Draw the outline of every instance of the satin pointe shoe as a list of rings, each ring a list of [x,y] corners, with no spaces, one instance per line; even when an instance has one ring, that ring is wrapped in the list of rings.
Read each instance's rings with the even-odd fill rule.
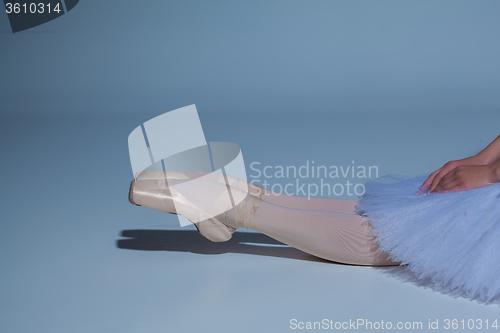
[[[139,177],[139,179],[132,182],[129,191],[129,201],[134,204],[169,213],[182,215],[192,222],[203,237],[215,242],[220,242],[229,240],[234,232],[239,227],[245,227],[253,221],[253,216],[260,203],[260,199],[236,188],[232,188],[228,191],[227,185],[218,183],[209,182],[199,179],[182,179],[174,180],[172,176],[167,184],[164,179],[148,179],[152,177]],[[174,176],[180,178],[179,174]]]

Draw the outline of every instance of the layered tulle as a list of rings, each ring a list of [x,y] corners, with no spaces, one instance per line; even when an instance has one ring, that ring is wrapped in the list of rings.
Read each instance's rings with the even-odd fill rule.
[[[418,278],[424,279],[429,278],[438,286],[453,289],[459,288],[470,297],[490,301],[500,296],[500,183],[473,190],[447,193],[434,193],[418,194],[419,187],[428,175],[407,179],[395,176],[387,176],[365,184],[366,190],[357,207],[357,213],[368,216],[372,229],[372,233],[381,250],[389,254],[392,259],[408,265]]]

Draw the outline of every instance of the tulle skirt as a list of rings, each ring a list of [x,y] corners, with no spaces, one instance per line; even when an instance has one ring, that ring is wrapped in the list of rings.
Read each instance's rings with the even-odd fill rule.
[[[387,176],[365,183],[366,192],[361,196],[356,213],[367,216],[371,225],[371,232],[382,251],[388,253],[391,259],[405,264],[419,279],[429,279],[437,286],[452,289],[461,289],[467,296],[487,301],[492,301],[500,296],[500,183],[477,189],[459,192],[418,194],[419,187],[428,175],[407,179],[396,176]]]

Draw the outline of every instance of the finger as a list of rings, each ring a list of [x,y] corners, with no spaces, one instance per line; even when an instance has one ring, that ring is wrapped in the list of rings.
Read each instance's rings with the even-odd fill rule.
[[[423,183],[422,186],[425,186],[431,183],[435,176],[441,169],[439,169],[430,174],[427,178]]]
[[[439,169],[430,174],[428,177],[421,186],[421,188],[431,184],[433,180],[436,175],[442,168],[439,168]]]
[[[456,182],[457,180],[456,170],[452,170],[442,177],[441,181],[439,183],[436,187],[444,188],[449,185],[448,184],[452,182]]]
[[[448,184],[439,184],[433,191],[433,193],[442,192],[447,192],[451,189],[458,185],[458,182],[454,181],[450,182],[446,183]]]
[[[453,181],[452,173],[447,173],[446,175],[442,176],[441,180],[438,183],[434,188],[430,189],[430,191],[428,192],[432,193],[441,191],[444,187],[446,183],[449,183],[452,179]]]
[[[466,190],[466,189],[462,183],[454,183],[445,187],[441,192],[443,193],[447,193],[461,191]]]
[[[457,186],[462,186],[463,185],[463,181],[456,177],[455,173],[457,172],[453,171],[446,175],[436,187],[437,188],[433,191],[436,192],[447,192],[451,190],[453,188]]]
[[[418,194],[430,193],[430,189],[432,181],[434,180],[436,175],[442,170],[442,167],[440,168],[429,175],[429,176],[419,188],[419,190],[417,191],[417,195]]]
[[[434,178],[429,188],[429,192],[431,192],[435,191],[436,187],[438,186],[442,179],[442,178],[448,173],[444,171],[446,170],[441,170]]]
[[[429,192],[432,192],[435,188],[440,182],[442,178],[456,167],[457,166],[450,164],[446,164],[438,173],[434,178],[429,189]]]

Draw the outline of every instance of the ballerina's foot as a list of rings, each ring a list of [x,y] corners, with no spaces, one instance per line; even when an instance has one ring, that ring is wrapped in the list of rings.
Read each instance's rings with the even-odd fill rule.
[[[199,178],[187,180],[171,180],[142,178],[132,182],[130,187],[129,198],[130,202],[134,204],[165,212],[184,216],[196,226],[201,235],[210,240],[216,242],[229,240],[236,229],[240,227],[251,228],[252,223],[255,213],[260,205],[261,199],[237,188],[228,186],[220,183],[206,181]]]

